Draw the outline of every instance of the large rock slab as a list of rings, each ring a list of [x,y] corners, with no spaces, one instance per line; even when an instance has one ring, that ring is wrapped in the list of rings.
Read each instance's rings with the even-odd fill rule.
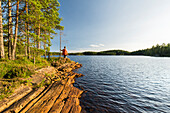
[[[0,112],[1,112],[10,106],[15,102],[22,98],[26,95],[32,91],[32,88],[28,86],[21,86],[17,89],[16,89],[14,93],[8,98],[4,99],[0,101]]]
[[[75,69],[81,67],[81,65],[76,63],[68,63],[61,66],[58,68],[49,67],[38,70],[35,74],[31,76],[32,82],[34,84],[39,84],[45,79],[49,79],[45,75],[45,73],[50,74],[48,73],[55,75],[52,77],[48,76],[51,80],[51,84],[47,87],[41,87],[33,90],[30,86],[21,86],[23,87],[19,89],[21,90],[16,90],[16,93],[6,100],[3,100],[3,102],[0,102],[0,112],[3,112],[8,113],[15,112],[26,113],[24,112],[31,113],[79,113],[81,112],[81,108],[79,100],[83,91],[73,86],[73,84],[75,81],[74,79],[77,77],[83,76],[82,74],[78,74],[71,71]]]

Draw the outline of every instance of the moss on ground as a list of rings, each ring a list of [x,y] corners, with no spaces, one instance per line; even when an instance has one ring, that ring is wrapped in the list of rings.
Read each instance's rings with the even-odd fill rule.
[[[0,81],[0,100],[11,95],[12,93],[13,95],[14,90],[20,86],[22,84],[27,85],[31,85],[31,80],[27,80],[17,79],[4,79]]]
[[[1,66],[0,70],[1,74],[0,72],[0,78],[8,78],[6,79],[19,77],[22,78],[26,78],[30,76],[30,75],[34,73],[35,69],[37,69],[51,65],[50,64],[46,59],[40,58],[36,58],[36,62],[34,65],[33,60],[34,59],[30,59],[30,60],[26,58],[18,58],[20,59],[12,60],[6,60],[4,59],[0,61],[0,68]]]
[[[65,63],[69,63],[73,62],[68,58],[64,59],[63,57],[52,57],[49,62],[47,59],[41,58],[36,58],[35,61],[36,61],[34,65],[34,59],[26,59],[28,58],[21,56],[23,57],[17,57],[17,59],[15,60],[1,59],[0,62],[0,100],[11,95],[15,89],[21,85],[21,84],[30,85],[31,85],[31,81],[28,79],[31,75],[35,73],[35,70],[45,67],[55,64],[55,67],[57,67]],[[50,85],[48,84],[52,81],[49,81],[49,83],[45,83],[43,79],[42,83],[38,86],[36,87],[41,87],[45,85]],[[45,75],[48,76],[55,76],[53,75]]]
[[[69,58],[57,57],[52,57],[50,60],[51,65],[55,67],[57,67],[65,63],[70,63],[75,61],[71,61]]]
[[[50,61],[49,63],[46,59],[40,58],[36,58],[36,61],[34,65],[33,60],[34,59],[30,59],[30,60],[24,57],[19,57],[15,60],[11,60],[3,59],[0,60],[0,100],[11,95],[15,89],[21,85],[21,84],[30,85],[31,85],[31,81],[26,78],[28,78],[34,73],[36,69],[42,68],[48,66],[50,66]]]

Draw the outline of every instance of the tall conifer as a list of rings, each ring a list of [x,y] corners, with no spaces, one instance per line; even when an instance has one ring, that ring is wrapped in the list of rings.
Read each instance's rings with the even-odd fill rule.
[[[3,0],[0,0],[0,58],[5,58],[4,47],[3,33],[3,29],[2,20],[2,14],[1,1]]]

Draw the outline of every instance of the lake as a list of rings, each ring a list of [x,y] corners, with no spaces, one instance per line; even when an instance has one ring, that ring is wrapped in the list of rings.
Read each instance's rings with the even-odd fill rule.
[[[82,111],[88,113],[103,113],[126,112],[170,112],[170,58],[153,57],[141,56],[69,56],[70,59],[83,64],[83,67],[76,71],[76,72],[84,74],[85,76],[76,79],[75,87],[83,88],[86,92],[82,96],[80,100],[81,101]]]

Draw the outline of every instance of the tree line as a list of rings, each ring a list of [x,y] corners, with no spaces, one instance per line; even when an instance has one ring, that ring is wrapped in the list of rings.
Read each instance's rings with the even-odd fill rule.
[[[39,54],[43,53],[46,59],[47,52],[49,55],[50,51],[51,41],[57,33],[57,30],[62,30],[65,28],[59,24],[62,20],[63,19],[59,17],[59,9],[60,5],[58,1],[59,0],[1,0],[0,3],[0,59],[7,58],[10,60],[15,60],[17,54],[22,54],[29,59],[33,57],[35,61],[35,57],[41,55]]]
[[[166,44],[164,43],[160,45],[158,43],[156,46],[152,46],[152,48],[149,48],[141,50],[135,51],[130,54],[135,55],[142,55],[151,56],[166,57],[170,57],[170,43]]]
[[[91,52],[93,51],[78,53],[69,53],[69,55],[140,55],[151,56],[166,57],[170,57],[170,43],[166,44],[164,43],[160,45],[158,43],[156,46],[152,46],[152,48],[142,49],[144,50],[139,50],[131,52],[122,50],[112,50],[97,52]]]
[[[88,51],[80,53],[69,53],[69,55],[130,55],[130,52],[122,50],[109,50],[105,51],[102,51],[98,52]]]

